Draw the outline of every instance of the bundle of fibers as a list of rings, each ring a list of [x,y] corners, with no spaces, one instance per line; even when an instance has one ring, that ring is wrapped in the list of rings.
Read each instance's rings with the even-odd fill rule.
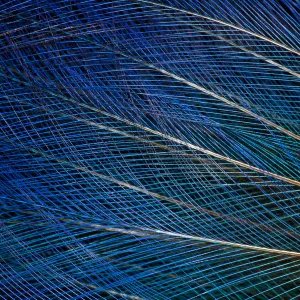
[[[300,72],[300,17],[298,1],[280,0],[97,0],[70,1],[64,0],[7,0],[0,3],[0,205],[0,299],[150,299],[300,299]]]

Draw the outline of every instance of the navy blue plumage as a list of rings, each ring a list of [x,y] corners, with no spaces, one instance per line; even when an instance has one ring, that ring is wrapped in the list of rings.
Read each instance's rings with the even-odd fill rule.
[[[0,117],[0,201],[1,205],[0,290],[2,299],[297,299],[300,293],[299,282],[300,246],[299,242],[300,186],[300,111],[299,106],[300,78],[299,9],[296,1],[272,1],[121,0],[117,1],[6,1],[0,4],[0,92],[1,96]]]

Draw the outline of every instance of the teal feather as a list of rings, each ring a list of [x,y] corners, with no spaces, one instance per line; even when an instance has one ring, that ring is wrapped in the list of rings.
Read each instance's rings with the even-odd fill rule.
[[[299,10],[296,3],[288,0],[268,1],[125,0],[115,1],[11,1],[0,4],[0,85],[1,89],[0,190],[1,215],[0,278],[0,299],[298,299],[300,294],[300,246],[299,242],[300,206],[300,115]]]

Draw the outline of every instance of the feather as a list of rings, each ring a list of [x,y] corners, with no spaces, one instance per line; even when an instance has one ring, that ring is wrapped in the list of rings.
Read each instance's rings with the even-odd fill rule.
[[[1,232],[0,279],[1,299],[298,299],[300,294],[300,217],[300,113],[299,106],[300,78],[299,9],[296,1],[160,0],[78,1],[10,1],[1,2],[0,45],[1,106],[0,173]]]

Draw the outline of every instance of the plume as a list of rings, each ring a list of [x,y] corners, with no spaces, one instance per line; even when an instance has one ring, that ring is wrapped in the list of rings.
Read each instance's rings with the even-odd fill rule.
[[[299,2],[290,0],[246,0],[240,1],[218,0],[163,0],[47,1],[43,0],[21,1],[7,0],[0,3],[0,93],[1,97],[0,180],[1,225],[0,264],[0,299],[299,299],[300,295],[300,226],[300,158],[300,85]]]

